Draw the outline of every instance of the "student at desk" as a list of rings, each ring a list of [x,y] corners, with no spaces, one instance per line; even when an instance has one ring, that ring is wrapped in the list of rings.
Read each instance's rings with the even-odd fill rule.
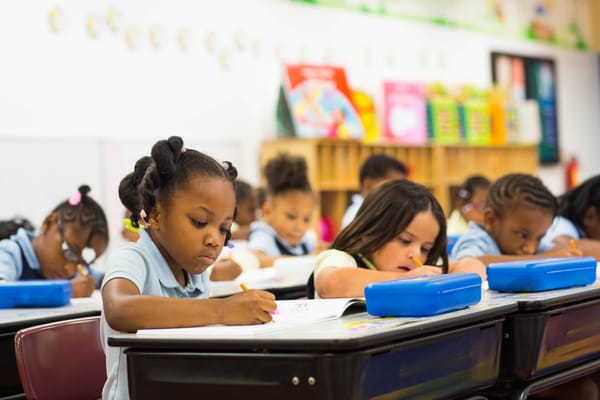
[[[403,179],[407,178],[409,173],[408,169],[404,163],[397,159],[382,153],[372,155],[365,160],[360,169],[359,173],[360,193],[352,196],[352,202],[345,211],[341,224],[342,229],[349,225],[354,218],[365,198],[376,186],[387,180],[396,179]]]
[[[485,268],[488,263],[547,257],[560,257],[581,256],[581,251],[570,247],[555,248],[542,253],[536,253],[542,238],[550,226],[558,208],[557,200],[538,178],[527,174],[507,174],[493,183],[489,190],[485,208],[483,226],[470,221],[468,231],[462,235],[454,246],[450,255],[450,272],[476,272],[486,279]],[[480,259],[481,263],[473,264],[472,258]],[[469,260],[467,265],[462,259]]]
[[[451,257],[455,262],[451,264],[450,272],[477,272],[485,278],[485,266],[490,263],[535,258],[580,256],[582,251],[569,247],[555,248],[542,253],[536,253],[541,240],[550,226],[558,208],[557,200],[538,178],[525,174],[508,174],[499,179],[490,187],[484,212],[484,224],[480,225],[471,222],[467,233],[463,234],[452,250]],[[598,388],[591,378],[585,377],[574,381],[565,383],[554,388],[549,389],[538,395],[540,399],[556,399],[575,398],[579,400],[588,399],[597,399]],[[464,260],[473,260],[467,257],[478,258],[482,263],[476,264],[471,262],[467,265]]]
[[[141,230],[138,242],[126,244],[112,252],[108,260],[108,268],[102,289],[103,306],[102,325],[103,344],[106,356],[107,378],[103,392],[103,399],[128,399],[127,362],[123,348],[109,347],[106,342],[109,335],[120,332],[133,332],[143,328],[165,328],[220,324],[232,325],[257,324],[272,321],[271,313],[276,307],[274,295],[265,291],[250,290],[222,299],[209,299],[207,268],[212,265],[230,236],[230,229],[235,212],[235,198],[233,184],[237,171],[230,162],[219,163],[205,154],[184,147],[181,137],[173,137],[156,143],[151,150],[152,157],[142,157],[136,164],[134,170],[120,182],[119,196],[123,204],[131,213],[131,224],[135,229],[141,224],[146,228]]]
[[[109,238],[107,220],[102,207],[88,195],[91,189],[86,185],[82,185],[69,199],[62,202],[45,218],[37,235],[33,232],[20,228],[15,235],[0,242],[0,279],[12,281],[38,279],[72,279],[72,297],[88,297],[92,295],[96,285],[102,279],[102,273],[89,266],[107,249]],[[88,270],[87,274],[82,272],[84,268]]]
[[[262,208],[262,220],[252,223],[248,244],[248,248],[254,252],[258,258],[261,267],[271,267],[275,260],[283,256],[303,256],[313,253],[317,246],[317,238],[315,232],[309,229],[310,223],[315,207],[315,195],[312,190],[307,175],[307,164],[303,157],[289,155],[284,153],[268,161],[263,171],[267,181],[267,194],[265,202]]]
[[[330,249],[319,254],[313,275],[309,280],[307,291],[308,297],[322,298],[341,297],[364,297],[364,287],[369,283],[410,276],[441,273],[448,266],[446,243],[446,220],[442,208],[428,189],[421,185],[407,180],[392,180],[382,184],[369,193],[353,221],[340,232]]]
[[[570,191],[559,197],[559,212],[552,225],[542,240],[539,250],[546,250],[556,246],[569,248],[571,240],[574,240],[575,246],[582,251],[583,255],[594,257],[600,261],[600,174],[589,179]]]

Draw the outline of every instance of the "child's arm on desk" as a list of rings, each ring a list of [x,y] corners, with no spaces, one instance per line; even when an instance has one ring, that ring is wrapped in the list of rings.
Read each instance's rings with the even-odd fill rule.
[[[103,310],[109,325],[116,330],[126,332],[134,332],[139,329],[156,328],[187,327],[214,324],[238,325],[249,324],[256,324],[271,321],[271,312],[276,309],[275,296],[269,292],[252,290],[221,299],[188,299],[141,295],[137,287],[133,282],[123,278],[115,278],[106,282],[102,290]]]
[[[484,281],[487,280],[486,268],[486,264],[477,258],[471,257],[466,257],[457,261],[453,261],[449,263],[448,273],[465,273],[470,272],[479,274]]]
[[[96,279],[90,275],[81,274],[71,279],[72,289],[72,297],[75,298],[86,297],[90,297],[93,293],[96,287]]]
[[[590,256],[595,258],[600,261],[600,241],[592,239],[574,239],[570,236],[566,235],[556,237],[553,241],[553,243],[556,247],[563,248],[569,247],[572,240],[576,248],[582,250],[582,255],[586,256]]]
[[[441,273],[441,269],[437,267],[424,265],[426,266],[413,269],[407,272],[381,271],[370,270],[362,268],[334,267],[329,267],[325,268],[318,273],[315,278],[315,289],[321,298],[350,297],[364,297],[364,287],[370,283],[412,276]]]
[[[256,256],[258,258],[259,262],[261,268],[270,267],[272,267],[275,260],[286,256],[275,256],[269,255],[264,252],[261,250],[253,249],[252,251]]]

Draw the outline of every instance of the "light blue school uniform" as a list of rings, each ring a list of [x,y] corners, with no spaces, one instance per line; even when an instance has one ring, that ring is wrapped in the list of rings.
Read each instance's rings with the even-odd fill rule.
[[[187,287],[180,287],[167,263],[147,232],[143,228],[140,232],[140,239],[134,243],[128,243],[113,251],[108,258],[108,268],[103,285],[115,278],[124,278],[135,284],[141,294],[155,296],[196,299],[209,297],[209,280],[207,271],[201,274],[187,274]],[[111,335],[120,333],[109,326],[103,313],[101,324],[101,333],[103,346],[106,357],[107,380],[104,385],[102,399],[129,399],[126,357],[124,353],[124,348],[107,346],[107,338]]]
[[[0,241],[0,279],[11,281],[16,281],[24,279],[45,279],[42,274],[40,263],[33,248],[32,242],[36,235],[34,232],[19,228],[16,234],[7,239]],[[103,272],[90,266],[90,273],[97,281],[99,286],[103,276]],[[34,276],[24,277],[24,268],[29,270],[29,275],[33,274]],[[23,256],[28,266],[23,266]]]
[[[566,235],[576,239],[586,238],[585,233],[567,218],[560,216],[555,217],[551,226],[548,230],[546,234],[542,239],[537,252],[543,252],[551,249],[555,246],[553,242],[554,239],[560,236]]]
[[[35,237],[34,233],[23,228],[19,228],[16,234],[7,239],[0,241],[0,279],[11,281],[16,281],[20,279],[23,273],[23,256],[33,272],[41,276],[41,271],[39,261],[35,253],[32,245],[32,241]]]
[[[364,200],[363,196],[359,194],[354,194],[352,197],[352,203],[348,207],[345,212],[341,224],[341,229],[345,228],[348,225],[352,222]]]
[[[313,252],[316,248],[317,240],[315,232],[309,229],[296,246],[291,246],[285,241],[278,237],[274,229],[268,224],[262,221],[256,221],[250,224],[251,232],[248,241],[248,249],[253,250],[259,250],[270,256],[293,255],[302,256]],[[284,252],[282,252],[277,242],[283,247]]]
[[[485,230],[482,226],[473,222],[469,222],[467,232],[463,233],[453,247],[449,257],[451,261],[457,261],[466,257],[478,257],[484,255],[500,255],[502,254],[497,244],[494,240]]]

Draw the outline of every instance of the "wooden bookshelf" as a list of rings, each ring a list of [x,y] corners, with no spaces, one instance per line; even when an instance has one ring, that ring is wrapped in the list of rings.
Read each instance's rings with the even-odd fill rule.
[[[281,152],[304,156],[307,161],[309,179],[319,199],[317,216],[324,214],[332,217],[338,226],[351,197],[359,188],[358,176],[360,167],[365,159],[373,154],[384,153],[397,158],[407,164],[411,172],[410,179],[429,187],[447,213],[451,207],[451,189],[461,184],[471,174],[481,174],[493,180],[507,173],[516,172],[528,173],[536,175],[539,167],[537,145],[508,145],[504,146],[490,145],[483,146],[463,145],[441,145],[433,144],[421,146],[394,144],[369,144],[355,140],[283,138],[265,141],[262,146],[260,156],[261,171],[267,161]]]

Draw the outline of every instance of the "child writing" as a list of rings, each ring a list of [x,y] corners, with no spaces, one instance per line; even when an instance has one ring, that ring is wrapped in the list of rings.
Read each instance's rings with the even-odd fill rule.
[[[559,198],[559,212],[547,234],[542,240],[539,250],[545,250],[555,247],[569,247],[572,239],[575,245],[584,255],[596,257],[600,261],[600,174],[587,180]]]
[[[488,192],[491,182],[485,177],[478,175],[474,175],[467,178],[458,190],[455,201],[455,209],[450,215],[447,221],[447,231],[448,235],[460,235],[468,230],[468,222],[472,221],[478,224],[483,224],[483,212]]]
[[[374,154],[365,160],[361,167],[359,174],[360,190],[360,194],[356,194],[352,196],[352,203],[347,209],[342,219],[341,228],[345,228],[354,218],[364,199],[368,194],[373,189],[379,184],[387,180],[396,179],[403,179],[408,177],[408,169],[402,162],[397,159],[384,154]]]
[[[98,282],[103,275],[89,266],[102,255],[108,245],[109,238],[107,220],[103,210],[88,194],[91,190],[89,186],[83,184],[69,199],[62,202],[42,221],[39,235],[20,227],[16,234],[7,239],[0,241],[0,279],[13,281],[39,279],[72,279],[72,297],[90,297]],[[87,273],[80,273],[86,269]]]
[[[146,229],[140,229],[140,238],[137,242],[124,244],[109,255],[108,268],[102,289],[103,306],[102,323],[103,344],[106,355],[107,379],[103,392],[103,399],[128,399],[127,365],[123,348],[109,347],[106,342],[108,336],[118,331],[133,332],[143,328],[185,327],[212,324],[255,324],[271,321],[271,313],[276,307],[273,294],[267,292],[251,290],[226,298],[208,300],[209,292],[207,267],[213,264],[230,236],[230,229],[235,213],[235,198],[233,180],[238,174],[230,162],[220,163],[201,152],[184,148],[182,138],[173,137],[155,143],[150,157],[144,157],[137,161],[133,172],[124,177],[119,186],[119,196],[123,204],[131,213],[131,225],[137,228],[141,224]]]
[[[276,259],[282,256],[300,256],[310,254],[315,250],[317,244],[316,233],[309,228],[315,206],[315,197],[307,177],[307,166],[304,158],[285,154],[281,154],[275,158],[268,161],[264,169],[264,174],[267,181],[267,196],[262,208],[262,221],[257,221],[251,224],[251,232],[249,237],[248,248],[254,252],[258,258],[261,267],[270,267]]]
[[[485,278],[485,266],[490,263],[544,257],[559,257],[580,256],[582,251],[568,247],[557,248],[541,253],[536,254],[542,238],[550,226],[558,208],[557,200],[538,178],[527,174],[509,174],[502,177],[492,184],[489,191],[484,212],[484,219],[481,225],[474,222],[469,222],[469,230],[461,236],[453,248],[450,259],[457,262],[452,264],[449,272],[465,272],[469,269],[461,264],[461,260],[467,257],[475,257],[481,261],[480,269],[471,272],[477,272]]]
[[[442,208],[427,188],[419,184],[406,180],[393,180],[382,184],[367,195],[354,220],[338,235],[330,249],[319,254],[314,272],[314,287],[310,278],[306,292],[309,297],[323,298],[364,296],[364,287],[369,283],[411,276],[427,274],[438,274],[447,268],[448,263],[446,245],[446,221]],[[441,267],[437,264],[441,258]]]

